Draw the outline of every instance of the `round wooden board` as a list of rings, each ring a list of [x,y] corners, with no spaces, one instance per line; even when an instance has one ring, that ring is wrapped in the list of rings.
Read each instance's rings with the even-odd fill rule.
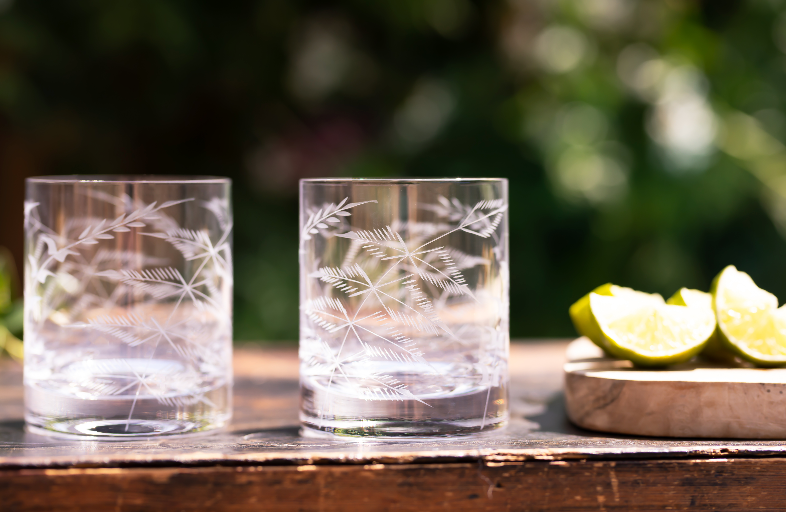
[[[786,439],[786,369],[727,368],[700,362],[687,363],[664,370],[635,370],[629,361],[621,361],[603,357],[602,351],[586,338],[579,338],[570,344],[567,351],[568,362],[564,365],[566,409],[570,420],[578,426],[593,430],[624,434],[665,437],[775,439]]]

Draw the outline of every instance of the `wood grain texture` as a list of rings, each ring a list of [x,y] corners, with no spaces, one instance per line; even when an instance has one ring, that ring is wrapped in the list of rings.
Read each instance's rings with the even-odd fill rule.
[[[221,512],[256,510],[334,512],[355,510],[417,512],[432,510],[469,511],[557,511],[720,510],[781,510],[786,508],[786,466],[781,459],[646,461],[567,461],[484,464],[477,463],[334,466],[93,469],[26,470],[0,473],[0,493],[4,512],[111,510],[119,512],[211,510]]]
[[[604,358],[600,350],[584,337],[568,347],[569,362],[565,364],[565,397],[568,416],[578,426],[594,430],[642,436],[697,438],[786,439],[786,369],[727,368],[701,362],[693,362],[662,370],[640,370],[633,368],[629,362]]]

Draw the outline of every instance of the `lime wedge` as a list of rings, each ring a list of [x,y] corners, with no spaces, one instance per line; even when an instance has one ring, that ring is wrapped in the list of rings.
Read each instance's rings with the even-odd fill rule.
[[[744,359],[761,366],[777,366],[786,364],[786,309],[778,307],[778,300],[774,295],[758,287],[747,273],[738,271],[734,266],[727,266],[716,278],[713,284],[714,307],[718,321],[719,337],[721,344]]]
[[[607,342],[611,353],[618,357],[631,360],[638,365],[653,367],[679,363],[689,360],[702,349],[715,330],[715,318],[711,309],[699,307],[689,307],[644,301],[632,300],[628,297],[606,296],[591,293],[589,299],[592,316]]]
[[[709,308],[714,312],[712,302],[713,298],[712,294],[696,290],[686,288],[682,288],[666,301],[669,304],[693,307]],[[731,364],[735,363],[735,355],[728,350],[721,344],[717,324],[716,328],[712,335],[701,352],[701,356],[711,361],[727,364]]]
[[[628,288],[607,283],[598,287],[574,303],[569,309],[570,316],[576,330],[579,334],[588,338],[610,355],[614,356],[613,349],[606,340],[592,316],[589,297],[591,293],[604,296],[614,296],[624,298],[631,301],[658,304],[663,304],[664,300],[661,295],[641,292]]]

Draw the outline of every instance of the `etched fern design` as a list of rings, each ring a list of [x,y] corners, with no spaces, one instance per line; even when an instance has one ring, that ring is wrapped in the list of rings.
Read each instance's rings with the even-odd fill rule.
[[[126,195],[116,196],[92,190],[87,193],[91,199],[108,203],[123,212],[111,219],[84,216],[68,219],[58,231],[42,223],[37,202],[25,201],[25,223],[28,251],[25,290],[27,306],[26,342],[33,356],[44,353],[49,331],[54,322],[72,332],[88,334],[95,344],[119,343],[143,359],[93,359],[90,347],[84,349],[84,361],[76,365],[74,370],[59,377],[69,379],[65,386],[82,397],[97,398],[133,394],[134,398],[129,413],[131,419],[139,393],[154,397],[159,403],[172,407],[202,403],[212,405],[203,392],[189,392],[188,388],[199,389],[201,368],[225,366],[226,344],[231,343],[231,301],[225,300],[227,287],[232,284],[232,258],[230,237],[233,225],[229,201],[220,197],[196,203],[212,215],[220,235],[214,236],[207,230],[183,229],[168,213],[174,206],[196,201],[192,198],[147,204]],[[145,254],[141,249],[121,249],[130,237],[158,239],[187,263],[176,268],[169,257]],[[163,367],[155,361],[163,348],[177,356],[178,363]]]
[[[499,230],[508,206],[502,199],[484,200],[467,206],[458,200],[440,197],[437,203],[421,206],[443,220],[439,222],[396,222],[366,230],[354,230],[340,222],[334,212],[370,202],[350,203],[348,197],[336,205],[330,205],[308,215],[301,230],[301,254],[305,242],[315,236],[336,237],[350,241],[339,267],[320,265],[318,260],[312,260],[316,266],[303,275],[306,280],[318,280],[321,284],[322,296],[309,295],[301,305],[301,358],[304,362],[305,377],[322,375],[327,381],[327,392],[342,392],[366,400],[412,400],[431,406],[411,392],[406,384],[379,370],[376,362],[384,361],[406,365],[419,365],[416,372],[428,371],[440,374],[427,360],[419,339],[446,339],[461,344],[469,324],[461,324],[457,332],[442,319],[443,310],[451,300],[465,301],[472,312],[486,307],[469,286],[464,272],[486,267],[492,263],[488,256],[469,254],[447,245],[448,237],[455,233],[492,240],[496,263],[506,268],[507,262],[498,258],[502,254]],[[482,384],[499,385],[499,369],[495,367],[482,375]],[[491,342],[491,349],[499,351],[505,340]],[[327,223],[324,218],[336,219]]]
[[[374,200],[352,203],[348,203],[349,198],[346,198],[337,204],[329,204],[318,210],[310,213],[301,230],[301,240],[300,251],[302,252],[305,241],[310,240],[312,236],[320,234],[325,235],[331,231],[331,225],[336,226],[342,223],[342,218],[352,216],[349,210],[361,205],[371,203],[378,203]]]

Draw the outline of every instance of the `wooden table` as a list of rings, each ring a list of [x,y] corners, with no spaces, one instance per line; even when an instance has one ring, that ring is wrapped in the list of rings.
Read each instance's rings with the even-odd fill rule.
[[[207,510],[397,511],[572,510],[650,510],[654,509],[741,510],[786,508],[786,445],[779,441],[734,441],[684,440],[611,436],[579,429],[567,423],[560,389],[566,341],[515,343],[511,349],[512,387],[512,421],[506,430],[476,436],[414,441],[395,441],[303,438],[298,435],[297,412],[298,394],[296,349],[236,348],[235,420],[229,430],[207,436],[122,442],[66,441],[25,433],[23,419],[21,368],[9,360],[0,361],[0,510],[168,511]]]

